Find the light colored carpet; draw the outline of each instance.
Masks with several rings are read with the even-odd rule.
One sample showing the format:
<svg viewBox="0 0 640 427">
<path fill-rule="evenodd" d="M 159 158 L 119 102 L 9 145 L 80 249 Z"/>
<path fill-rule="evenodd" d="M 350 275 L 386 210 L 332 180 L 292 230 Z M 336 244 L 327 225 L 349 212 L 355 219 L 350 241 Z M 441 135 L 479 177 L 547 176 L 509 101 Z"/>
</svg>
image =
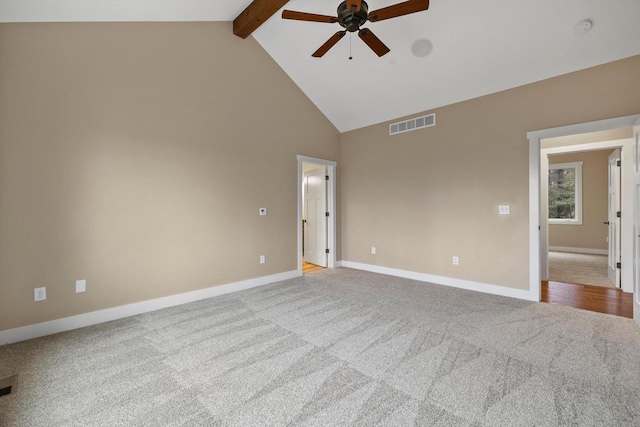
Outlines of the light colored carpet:
<svg viewBox="0 0 640 427">
<path fill-rule="evenodd" d="M 0 377 L 19 373 L 19 393 L 0 398 L 0 425 L 5 426 L 526 426 L 640 426 L 640 331 L 632 320 L 543 303 L 533 303 L 342 268 L 322 270 L 291 280 L 53 336 L 0 347 Z"/>
<path fill-rule="evenodd" d="M 613 288 L 615 287 L 608 277 L 608 257 L 605 255 L 598 255 L 571 253 L 549 251 L 549 280 L 568 283 L 592 285 Z"/>
</svg>

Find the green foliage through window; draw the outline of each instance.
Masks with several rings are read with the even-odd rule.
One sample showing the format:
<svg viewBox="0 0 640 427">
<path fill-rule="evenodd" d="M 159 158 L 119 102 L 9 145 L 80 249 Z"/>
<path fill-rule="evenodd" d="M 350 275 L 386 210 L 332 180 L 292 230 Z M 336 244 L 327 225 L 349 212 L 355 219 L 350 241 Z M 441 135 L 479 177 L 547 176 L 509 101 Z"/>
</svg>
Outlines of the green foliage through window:
<svg viewBox="0 0 640 427">
<path fill-rule="evenodd" d="M 576 205 L 575 201 L 576 191 L 576 168 L 565 168 L 563 169 L 549 169 L 549 214 L 548 218 L 553 219 L 576 219 Z"/>
</svg>

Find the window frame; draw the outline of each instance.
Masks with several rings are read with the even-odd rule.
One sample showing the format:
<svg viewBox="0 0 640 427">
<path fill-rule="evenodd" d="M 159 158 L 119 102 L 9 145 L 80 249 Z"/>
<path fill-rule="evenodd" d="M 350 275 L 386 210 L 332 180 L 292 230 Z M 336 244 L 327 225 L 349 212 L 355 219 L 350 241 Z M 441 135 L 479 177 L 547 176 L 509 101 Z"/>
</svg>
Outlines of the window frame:
<svg viewBox="0 0 640 427">
<path fill-rule="evenodd" d="M 575 193 L 575 218 L 571 219 L 549 218 L 549 206 L 550 200 L 547 196 L 547 216 L 549 224 L 560 225 L 583 225 L 582 188 L 582 182 L 583 178 L 582 171 L 583 161 L 576 161 L 578 162 L 554 163 L 556 164 L 549 163 L 548 170 L 550 171 L 558 169 L 575 169 L 575 187 L 574 185 Z M 549 185 L 547 190 L 548 196 L 551 189 Z M 547 175 L 547 181 L 549 178 Z"/>
</svg>

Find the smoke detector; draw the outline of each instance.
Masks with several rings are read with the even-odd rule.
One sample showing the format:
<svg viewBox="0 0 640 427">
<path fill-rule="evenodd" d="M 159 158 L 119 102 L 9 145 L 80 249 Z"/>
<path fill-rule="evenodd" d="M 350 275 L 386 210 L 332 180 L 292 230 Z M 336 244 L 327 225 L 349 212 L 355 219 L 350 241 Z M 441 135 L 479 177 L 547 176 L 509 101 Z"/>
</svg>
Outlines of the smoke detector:
<svg viewBox="0 0 640 427">
<path fill-rule="evenodd" d="M 573 30 L 576 35 L 582 35 L 587 33 L 592 29 L 593 25 L 592 21 L 587 19 L 580 22 L 575 25 Z"/>
</svg>

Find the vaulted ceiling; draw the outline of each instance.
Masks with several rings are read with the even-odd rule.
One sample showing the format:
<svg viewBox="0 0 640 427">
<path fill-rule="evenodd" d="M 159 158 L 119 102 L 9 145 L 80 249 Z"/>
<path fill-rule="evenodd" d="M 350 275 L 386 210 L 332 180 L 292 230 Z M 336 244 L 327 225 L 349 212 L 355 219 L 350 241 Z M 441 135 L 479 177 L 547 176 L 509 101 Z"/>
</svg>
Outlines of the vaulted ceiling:
<svg viewBox="0 0 640 427">
<path fill-rule="evenodd" d="M 347 34 L 323 58 L 312 58 L 311 54 L 341 27 L 335 24 L 283 20 L 279 10 L 251 34 L 336 127 L 342 132 L 393 119 L 635 55 L 640 54 L 640 0 L 431 0 L 429 10 L 384 21 L 366 24 L 392 51 L 380 58 L 357 37 Z M 233 21 L 251 4 L 249 0 L 0 0 L 0 22 L 143 21 Z M 334 16 L 340 0 L 273 0 L 284 4 L 284 9 Z M 414 40 L 427 38 L 433 45 L 433 52 L 425 57 L 415 57 L 410 48 Z M 585 18 L 593 21 L 593 28 L 587 34 L 576 34 L 573 27 Z M 371 11 L 396 3 L 401 0 L 367 0 Z"/>
</svg>

